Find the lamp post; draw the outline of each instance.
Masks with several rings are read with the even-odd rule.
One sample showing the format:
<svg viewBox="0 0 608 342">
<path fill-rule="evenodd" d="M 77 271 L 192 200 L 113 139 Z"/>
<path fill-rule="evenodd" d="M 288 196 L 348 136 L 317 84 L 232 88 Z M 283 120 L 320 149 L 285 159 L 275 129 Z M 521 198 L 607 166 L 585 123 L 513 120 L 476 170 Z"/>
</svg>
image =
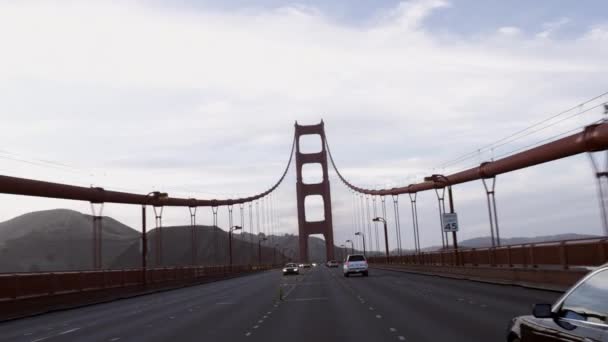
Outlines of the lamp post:
<svg viewBox="0 0 608 342">
<path fill-rule="evenodd" d="M 354 243 L 353 241 L 349 239 L 349 240 L 344 241 L 347 243 L 351 243 L 351 254 L 354 254 Z"/>
<path fill-rule="evenodd" d="M 267 238 L 265 237 L 260 237 L 258 241 L 258 264 L 261 265 L 262 261 L 261 248 L 261 244 L 262 242 L 267 240 Z"/>
<path fill-rule="evenodd" d="M 448 191 L 449 205 L 450 213 L 454 213 L 454 203 L 453 199 L 452 188 L 448 178 L 443 175 L 435 174 L 431 176 L 423 178 L 426 181 L 432 181 L 436 183 L 443 183 L 444 186 L 447 185 Z M 452 231 L 453 242 L 453 246 L 456 254 L 456 264 L 459 265 L 458 254 L 458 246 L 457 235 L 456 231 Z"/>
<path fill-rule="evenodd" d="M 146 275 L 147 271 L 147 242 L 146 219 L 146 204 L 142 204 L 142 252 L 141 257 L 142 279 L 142 284 L 146 286 L 147 279 Z M 163 200 L 168 197 L 168 193 L 162 193 L 158 191 L 154 191 L 149 193 L 145 196 L 146 198 L 151 197 L 155 200 Z"/>
<path fill-rule="evenodd" d="M 390 263 L 389 249 L 388 243 L 387 228 L 387 222 L 384 218 L 380 217 L 377 217 L 372 220 L 372 221 L 377 222 L 383 222 L 384 228 L 385 242 L 385 246 L 386 262 L 389 263 Z"/>
<path fill-rule="evenodd" d="M 232 226 L 234 227 L 230 227 L 228 236 L 229 238 L 229 265 L 231 270 L 232 268 L 233 263 L 232 246 L 232 237 L 233 231 L 237 230 L 241 230 L 243 228 L 240 226 Z"/>
<path fill-rule="evenodd" d="M 363 252 L 364 256 L 366 256 L 366 252 L 365 235 L 361 232 L 356 232 L 355 234 L 356 236 L 360 236 L 362 237 L 363 245 Z"/>
</svg>

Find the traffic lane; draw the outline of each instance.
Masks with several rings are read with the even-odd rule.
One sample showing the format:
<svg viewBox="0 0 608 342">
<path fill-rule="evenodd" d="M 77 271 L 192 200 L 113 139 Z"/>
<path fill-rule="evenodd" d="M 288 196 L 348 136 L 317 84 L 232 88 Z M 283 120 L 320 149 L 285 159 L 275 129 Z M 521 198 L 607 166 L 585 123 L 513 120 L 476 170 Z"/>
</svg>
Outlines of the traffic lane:
<svg viewBox="0 0 608 342">
<path fill-rule="evenodd" d="M 504 339 L 507 325 L 510 319 L 517 315 L 530 313 L 532 305 L 537 302 L 552 302 L 558 297 L 559 293 L 453 279 L 399 272 L 370 269 L 370 276 L 366 278 L 358 277 L 342 278 L 343 282 L 351 287 L 363 298 L 385 314 L 386 319 L 403 331 L 407 340 L 422 341 L 435 341 L 439 340 L 466 341 L 476 340 L 487 341 L 499 341 Z"/>
<path fill-rule="evenodd" d="M 345 287 L 337 281 L 336 275 L 323 266 L 317 266 L 303 276 L 301 280 L 292 281 L 290 277 L 285 277 L 285 282 L 289 284 L 295 284 L 285 295 L 283 299 L 277 306 L 276 310 L 262 322 L 256 322 L 257 328 L 244 332 L 250 341 L 367 341 L 383 341 L 400 340 L 398 334 L 376 317 L 376 312 L 369 310 L 368 305 L 358 299 L 354 292 Z"/>
<path fill-rule="evenodd" d="M 166 340 L 167 335 L 179 334 L 182 322 L 192 322 L 194 327 L 202 325 L 208 329 L 196 333 L 193 339 L 185 338 L 181 340 L 192 340 L 207 333 L 212 334 L 225 327 L 222 317 L 233 314 L 229 308 L 246 301 L 247 305 L 266 304 L 275 295 L 267 289 L 274 285 L 280 276 L 278 271 L 271 271 L 190 287 L 127 299 L 23 319 L 0 324 L 0 341 L 40 341 L 44 340 L 63 341 L 83 340 L 92 341 L 102 341 L 127 338 L 134 341 Z M 226 330 L 233 330 L 232 326 Z"/>
</svg>

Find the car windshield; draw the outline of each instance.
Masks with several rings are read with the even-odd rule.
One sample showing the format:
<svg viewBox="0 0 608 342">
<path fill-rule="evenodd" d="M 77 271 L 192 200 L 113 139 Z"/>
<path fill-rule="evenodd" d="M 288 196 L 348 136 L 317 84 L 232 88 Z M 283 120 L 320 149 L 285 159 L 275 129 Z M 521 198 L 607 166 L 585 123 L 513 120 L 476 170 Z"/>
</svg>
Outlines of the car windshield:
<svg viewBox="0 0 608 342">
<path fill-rule="evenodd" d="M 596 274 L 577 287 L 573 292 L 569 294 L 564 301 L 560 310 L 561 317 L 604 324 L 608 323 L 608 270 L 604 270 Z"/>
<path fill-rule="evenodd" d="M 297 265 L 293 263 L 289 263 L 284 267 L 297 267 Z"/>
<path fill-rule="evenodd" d="M 352 255 L 348 257 L 348 261 L 350 262 L 359 261 L 365 261 L 365 257 L 362 255 Z"/>
</svg>

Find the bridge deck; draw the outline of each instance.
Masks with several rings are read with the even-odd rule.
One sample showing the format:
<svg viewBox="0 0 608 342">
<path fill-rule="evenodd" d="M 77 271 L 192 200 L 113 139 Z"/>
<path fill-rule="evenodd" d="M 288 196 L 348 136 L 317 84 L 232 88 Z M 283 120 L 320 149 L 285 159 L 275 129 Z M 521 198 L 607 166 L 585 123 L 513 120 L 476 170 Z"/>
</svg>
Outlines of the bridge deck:
<svg viewBox="0 0 608 342">
<path fill-rule="evenodd" d="M 508 320 L 515 315 L 530 313 L 532 303 L 553 302 L 560 293 L 544 291 L 372 269 L 369 278 L 357 277 L 344 278 L 338 269 L 329 269 L 319 265 L 299 276 L 283 277 L 277 270 L 213 283 L 12 321 L 0 324 L 0 341 L 117 341 L 121 340 L 136 341 L 235 341 L 239 340 L 260 341 L 381 341 L 399 340 L 412 341 L 494 341 L 503 339 Z M 283 289 L 284 301 L 278 302 L 279 287 Z"/>
</svg>

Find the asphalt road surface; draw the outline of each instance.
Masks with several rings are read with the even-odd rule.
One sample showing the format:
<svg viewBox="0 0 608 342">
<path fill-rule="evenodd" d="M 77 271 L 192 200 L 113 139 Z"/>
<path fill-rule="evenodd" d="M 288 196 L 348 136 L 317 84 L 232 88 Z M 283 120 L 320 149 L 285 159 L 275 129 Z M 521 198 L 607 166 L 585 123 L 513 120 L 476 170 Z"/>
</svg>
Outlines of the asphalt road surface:
<svg viewBox="0 0 608 342">
<path fill-rule="evenodd" d="M 173 342 L 194 341 L 314 341 L 504 341 L 507 324 L 512 316 L 530 313 L 533 303 L 551 303 L 558 297 L 558 293 L 406 273 L 371 269 L 369 277 L 352 276 L 344 279 L 339 268 L 328 269 L 323 265 L 304 271 L 301 275 L 283 277 L 279 271 L 272 271 L 176 290 L 0 323 L 0 341 L 169 341 Z"/>
</svg>

